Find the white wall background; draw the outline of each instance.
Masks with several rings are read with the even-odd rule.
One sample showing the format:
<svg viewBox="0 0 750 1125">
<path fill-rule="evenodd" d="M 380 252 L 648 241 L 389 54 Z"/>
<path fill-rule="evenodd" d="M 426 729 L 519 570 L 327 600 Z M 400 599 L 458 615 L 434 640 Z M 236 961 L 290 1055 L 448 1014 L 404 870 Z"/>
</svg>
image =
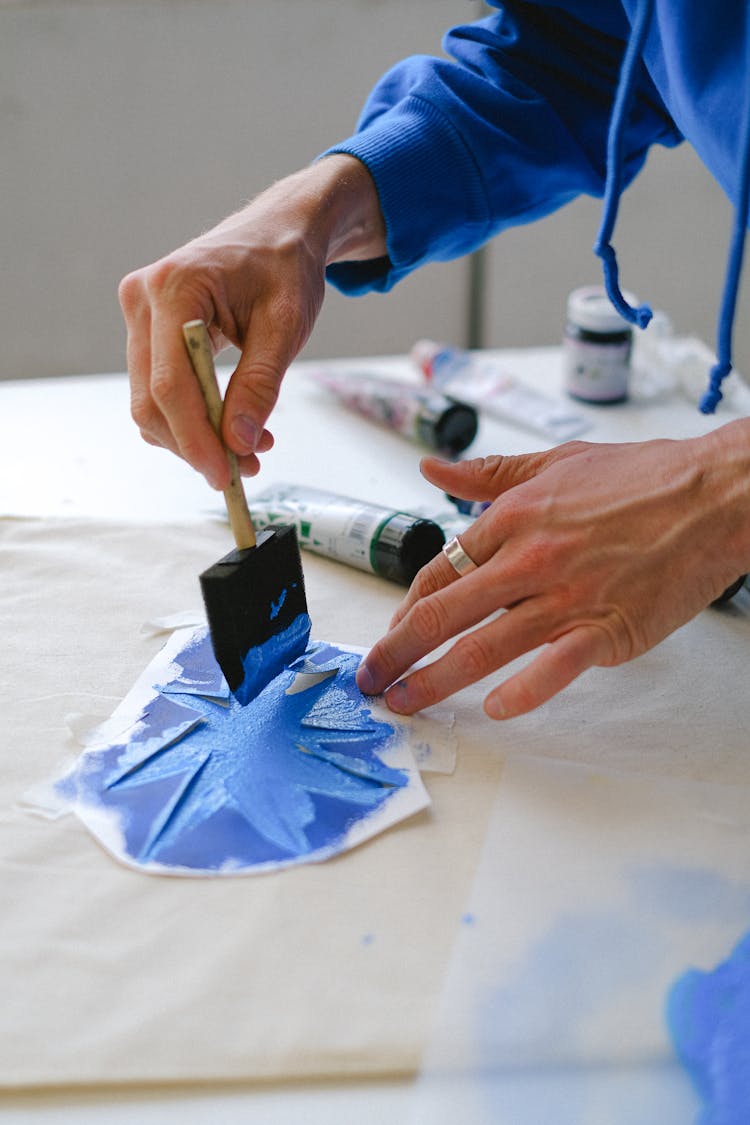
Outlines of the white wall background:
<svg viewBox="0 0 750 1125">
<path fill-rule="evenodd" d="M 116 298 L 117 281 L 132 268 L 161 256 L 351 131 L 364 97 L 379 73 L 402 56 L 414 52 L 440 53 L 440 36 L 447 26 L 483 14 L 478 0 L 0 0 L 0 207 L 0 378 L 124 369 L 124 331 Z M 712 338 L 730 222 L 727 202 L 687 148 L 679 153 L 655 153 L 639 183 L 627 194 L 616 235 L 625 285 L 671 312 L 679 328 Z M 488 250 L 483 342 L 493 346 L 557 342 L 568 289 L 600 277 L 590 250 L 598 220 L 599 202 L 584 199 L 540 224 L 506 233 Z M 400 353 L 422 334 L 467 343 L 468 263 L 432 266 L 388 294 L 348 300 L 331 290 L 305 355 Z M 737 334 L 738 361 L 750 370 L 750 329 L 744 316 Z"/>
</svg>

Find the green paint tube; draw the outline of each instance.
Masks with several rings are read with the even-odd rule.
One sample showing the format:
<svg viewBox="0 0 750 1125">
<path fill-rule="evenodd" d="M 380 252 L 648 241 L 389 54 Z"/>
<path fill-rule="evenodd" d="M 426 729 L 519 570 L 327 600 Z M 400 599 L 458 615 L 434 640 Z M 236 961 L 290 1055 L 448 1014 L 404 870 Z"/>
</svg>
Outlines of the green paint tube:
<svg viewBox="0 0 750 1125">
<path fill-rule="evenodd" d="M 272 487 L 248 500 L 256 532 L 278 523 L 294 524 L 302 548 L 404 585 L 409 585 L 419 570 L 440 551 L 445 540 L 444 532 L 433 520 L 406 512 L 387 508 L 314 488 L 284 483 Z"/>
</svg>

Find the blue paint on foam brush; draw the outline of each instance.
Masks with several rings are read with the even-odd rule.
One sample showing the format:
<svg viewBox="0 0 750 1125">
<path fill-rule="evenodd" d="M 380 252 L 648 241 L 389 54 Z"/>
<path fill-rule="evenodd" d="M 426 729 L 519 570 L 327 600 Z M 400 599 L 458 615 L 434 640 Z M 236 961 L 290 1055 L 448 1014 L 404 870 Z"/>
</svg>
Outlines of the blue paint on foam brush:
<svg viewBox="0 0 750 1125">
<path fill-rule="evenodd" d="M 285 630 L 270 637 L 264 643 L 250 648 L 242 659 L 243 675 L 242 681 L 236 688 L 234 693 L 240 705 L 246 705 L 272 680 L 287 666 L 290 660 L 306 647 L 311 629 L 311 621 L 307 613 L 298 615 Z"/>
<path fill-rule="evenodd" d="M 278 616 L 283 606 L 287 596 L 287 590 L 283 589 L 279 597 L 276 602 L 271 602 L 270 620 L 274 620 Z"/>
<path fill-rule="evenodd" d="M 213 650 L 231 691 L 244 706 L 267 685 L 281 669 L 305 652 L 310 630 L 299 551 L 294 526 L 284 526 L 264 531 L 258 538 L 256 547 L 233 551 L 200 575 L 200 582 L 209 625 Z"/>
</svg>

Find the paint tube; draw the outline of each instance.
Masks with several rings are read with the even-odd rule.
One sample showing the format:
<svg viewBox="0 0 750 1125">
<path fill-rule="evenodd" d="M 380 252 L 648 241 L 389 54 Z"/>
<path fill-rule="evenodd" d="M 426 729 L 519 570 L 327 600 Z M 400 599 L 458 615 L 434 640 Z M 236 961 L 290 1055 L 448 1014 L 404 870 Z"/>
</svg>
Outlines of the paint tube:
<svg viewBox="0 0 750 1125">
<path fill-rule="evenodd" d="M 311 372 L 311 378 L 334 394 L 349 407 L 361 415 L 445 455 L 454 456 L 466 449 L 475 438 L 478 426 L 477 411 L 473 405 L 457 401 L 436 388 L 422 388 L 409 382 L 365 373 L 342 373 L 327 368 Z"/>
<path fill-rule="evenodd" d="M 403 511 L 391 509 L 314 488 L 285 483 L 269 488 L 248 501 L 256 531 L 279 523 L 294 524 L 301 547 L 321 555 L 408 586 L 420 568 L 439 552 L 445 541 L 444 532 L 433 520 Z"/>
<path fill-rule="evenodd" d="M 515 377 L 499 368 L 496 360 L 429 340 L 420 340 L 411 348 L 410 357 L 427 380 L 450 397 L 473 406 L 490 416 L 526 428 L 554 442 L 567 441 L 588 429 L 591 423 L 567 401 L 553 399 L 523 384 Z"/>
</svg>

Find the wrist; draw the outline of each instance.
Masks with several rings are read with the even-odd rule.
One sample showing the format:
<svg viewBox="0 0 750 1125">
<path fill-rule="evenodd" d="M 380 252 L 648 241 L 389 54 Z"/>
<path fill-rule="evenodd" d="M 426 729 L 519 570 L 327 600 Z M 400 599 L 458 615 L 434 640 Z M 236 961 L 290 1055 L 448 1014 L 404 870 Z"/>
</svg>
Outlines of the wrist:
<svg viewBox="0 0 750 1125">
<path fill-rule="evenodd" d="M 374 182 L 364 163 L 346 154 L 331 154 L 273 184 L 234 215 L 230 216 L 208 234 L 225 236 L 231 228 L 244 228 L 250 221 L 254 229 L 261 223 L 267 243 L 278 247 L 292 245 L 303 246 L 313 259 L 323 267 L 338 261 L 363 261 L 387 256 L 385 227 Z"/>
<path fill-rule="evenodd" d="M 705 455 L 706 483 L 710 491 L 710 502 L 714 507 L 723 550 L 727 559 L 731 559 L 737 575 L 750 572 L 750 417 L 730 422 L 699 439 Z"/>
<path fill-rule="evenodd" d="M 334 153 L 322 158 L 309 168 L 312 184 L 317 194 L 313 235 L 324 240 L 326 265 L 342 261 L 363 261 L 387 256 L 385 224 L 374 182 L 366 166 L 354 156 Z"/>
</svg>

